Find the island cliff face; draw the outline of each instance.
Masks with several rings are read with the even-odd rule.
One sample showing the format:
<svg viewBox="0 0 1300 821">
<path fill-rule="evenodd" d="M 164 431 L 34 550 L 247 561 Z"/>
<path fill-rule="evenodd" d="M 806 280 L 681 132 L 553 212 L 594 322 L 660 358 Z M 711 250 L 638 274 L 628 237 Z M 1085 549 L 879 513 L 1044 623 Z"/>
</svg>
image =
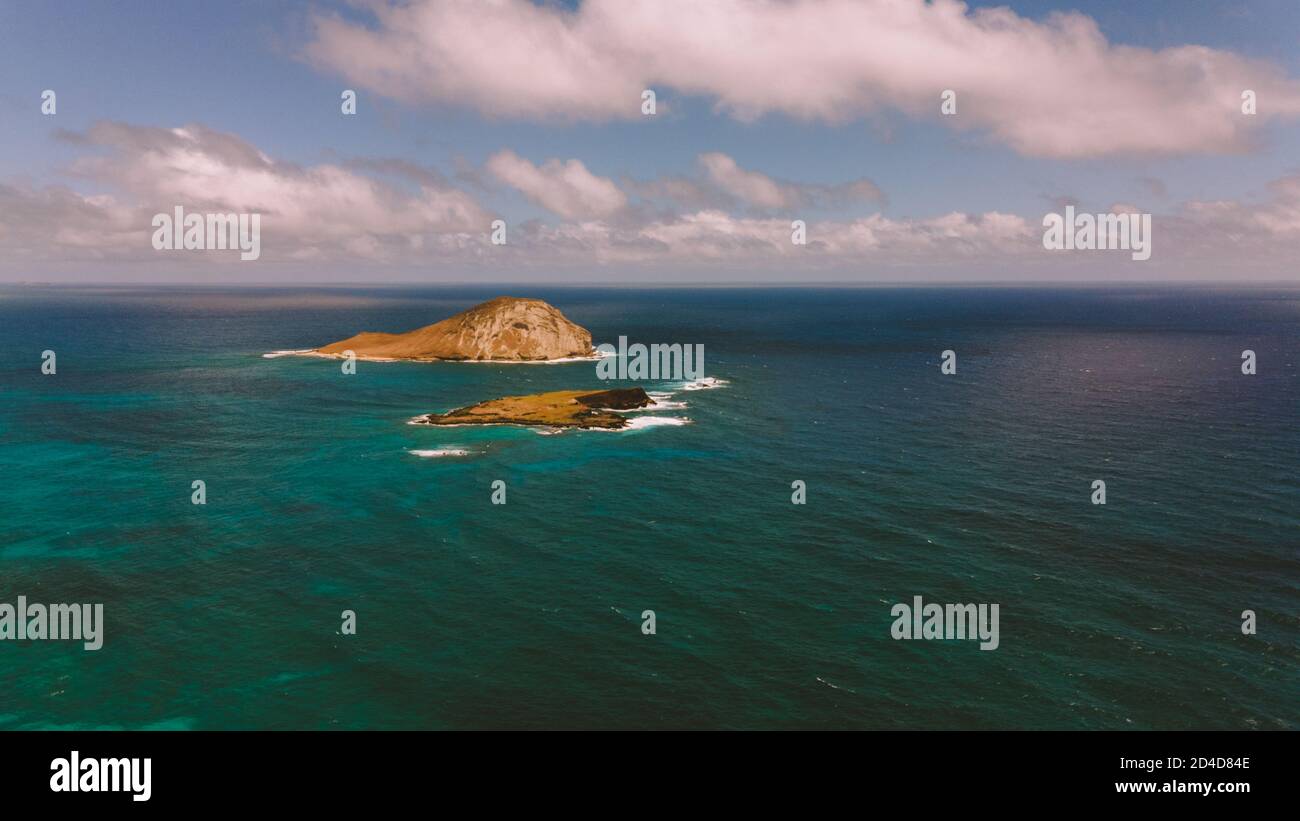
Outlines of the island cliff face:
<svg viewBox="0 0 1300 821">
<path fill-rule="evenodd" d="M 655 404 L 642 388 L 637 387 L 597 391 L 558 391 L 532 395 L 503 397 L 440 414 L 427 414 L 413 419 L 412 424 L 445 425 L 484 424 L 510 424 L 561 427 L 618 429 L 628 425 L 628 417 L 612 411 L 646 407 Z"/>
<path fill-rule="evenodd" d="M 490 300 L 440 322 L 404 333 L 363 332 L 349 338 L 317 349 L 319 354 L 342 355 L 350 349 L 360 358 L 377 359 L 479 361 L 493 360 L 516 361 L 539 361 L 594 356 L 591 333 L 567 319 L 558 309 L 542 300 L 503 296 Z"/>
</svg>

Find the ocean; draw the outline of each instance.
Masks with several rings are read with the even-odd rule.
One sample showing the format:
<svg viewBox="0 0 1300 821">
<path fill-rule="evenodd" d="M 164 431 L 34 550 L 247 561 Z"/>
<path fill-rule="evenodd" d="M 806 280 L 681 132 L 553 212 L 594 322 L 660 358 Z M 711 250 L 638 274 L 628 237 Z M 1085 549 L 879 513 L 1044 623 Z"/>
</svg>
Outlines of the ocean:
<svg viewBox="0 0 1300 821">
<path fill-rule="evenodd" d="M 103 648 L 92 652 L 71 641 L 0 641 L 0 728 L 353 729 L 366 728 L 1126 728 L 1296 729 L 1300 722 L 1300 381 L 1300 289 L 1119 287 L 593 289 L 549 286 L 284 288 L 2 287 L 0 301 L 0 601 L 103 603 Z M 603 342 L 703 344 L 709 387 L 640 382 L 668 405 L 636 417 L 672 420 L 617 432 L 408 426 L 410 417 L 511 394 L 605 386 L 590 362 L 548 365 L 360 362 L 351 376 L 335 360 L 263 354 L 326 344 L 364 330 L 409 331 L 501 294 L 544 298 Z M 892 607 L 918 595 L 927 602 L 999 604 L 1000 645 L 989 652 L 970 640 L 894 640 Z M 1241 373 L 1244 349 L 1256 352 L 1257 374 Z M 942 351 L 956 352 L 956 373 L 941 373 Z M 44 350 L 56 352 L 57 373 L 41 373 Z M 195 480 L 205 482 L 206 505 L 191 504 Z M 1093 504 L 1093 481 L 1105 481 L 1106 504 Z M 804 482 L 807 503 L 792 504 L 792 483 Z M 344 610 L 355 612 L 355 636 L 341 630 Z M 1255 612 L 1255 634 L 1242 633 L 1244 610 Z M 655 611 L 655 633 L 642 633 L 645 610 Z M 505 482 L 505 505 L 492 502 L 495 481 Z"/>
</svg>

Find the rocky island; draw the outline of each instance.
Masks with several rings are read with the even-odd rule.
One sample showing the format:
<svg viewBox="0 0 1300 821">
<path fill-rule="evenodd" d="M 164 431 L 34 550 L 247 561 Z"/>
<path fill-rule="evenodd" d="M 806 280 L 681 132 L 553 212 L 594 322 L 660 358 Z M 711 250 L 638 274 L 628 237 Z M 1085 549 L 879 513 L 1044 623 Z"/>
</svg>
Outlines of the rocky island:
<svg viewBox="0 0 1300 821">
<path fill-rule="evenodd" d="M 576 358 L 596 358 L 590 332 L 569 320 L 555 307 L 542 300 L 502 296 L 485 302 L 437 323 L 403 333 L 363 332 L 343 340 L 326 345 L 311 352 L 319 355 L 342 356 L 350 350 L 360 359 L 374 360 L 543 362 Z"/>
<path fill-rule="evenodd" d="M 620 430 L 630 422 L 626 416 L 614 411 L 643 408 L 656 404 L 641 387 L 592 391 L 557 391 L 531 395 L 502 397 L 440 414 L 426 414 L 411 420 L 411 424 L 444 425 L 487 424 L 506 424 L 570 428 Z"/>
</svg>

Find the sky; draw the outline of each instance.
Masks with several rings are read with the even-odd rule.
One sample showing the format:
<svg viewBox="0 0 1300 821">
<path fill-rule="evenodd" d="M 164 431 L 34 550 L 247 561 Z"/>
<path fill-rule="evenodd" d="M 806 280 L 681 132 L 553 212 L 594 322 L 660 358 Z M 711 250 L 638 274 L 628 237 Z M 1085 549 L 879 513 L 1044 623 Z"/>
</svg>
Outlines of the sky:
<svg viewBox="0 0 1300 821">
<path fill-rule="evenodd" d="M 1291 0 L 971 3 L 911 0 L 425 0 L 340 3 L 59 2 L 0 2 L 0 281 L 238 283 L 421 282 L 736 283 L 1296 281 L 1300 234 L 1300 5 Z M 1127 251 L 1045 249 L 1043 219 L 1069 205 L 1081 212 L 1151 214 L 1151 259 L 1135 260 Z M 260 213 L 260 256 L 254 261 L 227 250 L 157 250 L 152 219 L 179 206 L 191 213 Z M 356 92 L 356 114 L 341 111 L 345 89 Z M 505 244 L 491 241 L 496 219 L 505 222 Z M 641 110 L 646 89 L 655 91 L 655 113 Z M 55 112 L 42 111 L 45 90 L 55 91 Z M 1254 92 L 1255 114 L 1242 111 L 1246 89 Z M 794 242 L 793 222 L 803 222 L 805 243 Z"/>
</svg>

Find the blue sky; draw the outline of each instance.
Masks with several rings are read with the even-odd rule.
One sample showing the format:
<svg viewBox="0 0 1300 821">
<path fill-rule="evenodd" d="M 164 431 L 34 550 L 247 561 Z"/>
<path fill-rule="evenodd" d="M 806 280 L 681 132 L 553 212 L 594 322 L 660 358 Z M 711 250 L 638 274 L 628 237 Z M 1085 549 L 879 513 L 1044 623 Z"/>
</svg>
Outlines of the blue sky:
<svg viewBox="0 0 1300 821">
<path fill-rule="evenodd" d="M 1300 128 L 1292 117 L 1269 120 L 1253 131 L 1250 151 L 1116 152 L 1087 157 L 1035 156 L 977 129 L 955 130 L 883 105 L 877 112 L 833 123 L 768 112 L 749 122 L 716 109 L 716 99 L 663 87 L 660 99 L 668 111 L 653 118 L 538 121 L 527 116 L 496 115 L 455 103 L 393 99 L 306 57 L 316 15 L 335 13 L 363 27 L 376 25 L 368 11 L 341 4 L 275 4 L 231 0 L 214 3 L 2 3 L 0 12 L 0 181 L 32 188 L 67 186 L 83 196 L 115 193 L 112 177 L 73 169 L 89 155 L 112 156 L 104 147 L 65 138 L 105 121 L 164 128 L 193 124 L 232 134 L 279 162 L 309 167 L 360 158 L 398 158 L 436 169 L 510 224 L 557 219 L 537 199 L 498 181 L 483 182 L 489 157 L 506 149 L 539 166 L 549 159 L 577 159 L 591 175 L 618 183 L 697 175 L 699 155 L 724 152 L 739 166 L 775 180 L 829 186 L 864 177 L 883 191 L 887 200 L 802 208 L 799 217 L 848 221 L 878 213 L 895 220 L 931 218 L 952 212 L 1018 214 L 1032 221 L 1066 197 L 1098 212 L 1124 202 L 1158 214 L 1190 201 L 1260 203 L 1269 197 L 1270 184 L 1300 172 Z M 1050 12 L 1077 10 L 1093 18 L 1111 45 L 1161 49 L 1196 44 L 1276 64 L 1291 81 L 1300 76 L 1300 4 L 1283 0 L 1249 2 L 1150 0 L 1140 3 L 1109 0 L 1089 3 L 1013 2 L 1007 4 L 1019 17 L 1042 22 Z M 36 267 L 65 276 L 116 277 L 127 267 L 82 260 L 61 265 L 53 252 Z M 340 117 L 339 92 L 348 87 L 359 88 L 358 116 Z M 58 115 L 40 116 L 39 93 L 48 87 L 58 93 Z M 852 264 L 831 271 L 831 278 L 853 278 Z M 656 268 L 637 264 L 638 277 L 654 279 Z M 392 266 L 394 279 L 405 279 L 412 266 Z M 25 272 L 8 270 L 5 279 L 26 278 Z M 619 276 L 613 264 L 602 275 Z M 489 272 L 508 279 L 509 269 Z"/>
</svg>

